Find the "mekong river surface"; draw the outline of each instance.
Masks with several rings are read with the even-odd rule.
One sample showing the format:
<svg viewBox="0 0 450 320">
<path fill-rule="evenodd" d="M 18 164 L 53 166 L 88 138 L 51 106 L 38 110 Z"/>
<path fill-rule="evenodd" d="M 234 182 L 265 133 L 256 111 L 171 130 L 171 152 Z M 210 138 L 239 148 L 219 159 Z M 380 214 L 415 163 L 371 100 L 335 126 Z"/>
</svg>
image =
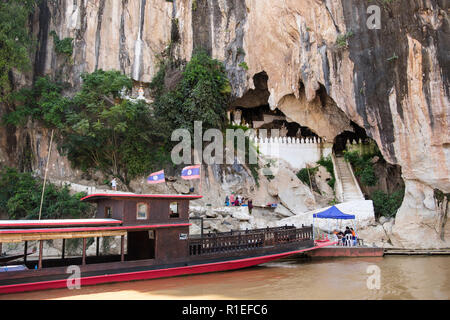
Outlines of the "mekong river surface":
<svg viewBox="0 0 450 320">
<path fill-rule="evenodd" d="M 141 281 L 116 283 L 82 287 L 78 290 L 62 289 L 5 295 L 0 295 L 0 299 L 109 299 L 113 300 L 140 299 L 269 299 L 283 300 L 302 299 L 308 300 L 313 299 L 450 299 L 450 256 L 389 256 L 382 258 L 357 258 L 287 259 L 242 270 Z M 374 269 L 380 272 L 379 289 L 373 288 L 378 282 L 371 281 Z"/>
</svg>

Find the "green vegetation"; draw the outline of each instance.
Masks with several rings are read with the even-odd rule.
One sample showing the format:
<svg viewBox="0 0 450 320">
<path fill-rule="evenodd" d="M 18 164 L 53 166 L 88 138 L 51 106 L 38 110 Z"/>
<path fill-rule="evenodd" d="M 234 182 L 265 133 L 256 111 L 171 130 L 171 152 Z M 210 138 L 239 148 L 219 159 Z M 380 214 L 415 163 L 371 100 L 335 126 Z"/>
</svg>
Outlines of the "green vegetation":
<svg viewBox="0 0 450 320">
<path fill-rule="evenodd" d="M 246 62 L 244 61 L 245 62 L 241 62 L 238 66 L 245 70 L 248 70 L 249 68 Z"/>
<path fill-rule="evenodd" d="M 389 61 L 397 60 L 399 57 L 394 53 L 395 54 L 391 57 L 386 60 Z"/>
<path fill-rule="evenodd" d="M 317 167 L 313 168 L 304 168 L 300 170 L 297 174 L 297 176 L 300 180 L 311 188 L 310 178 L 311 176 L 311 180 L 314 179 L 314 175 L 316 174 L 319 169 L 318 165 Z"/>
<path fill-rule="evenodd" d="M 380 190 L 375 191 L 372 195 L 372 199 L 374 207 L 375 215 L 378 217 L 382 216 L 389 217 L 395 217 L 397 211 L 400 207 L 402 203 L 404 196 L 404 189 L 395 192 L 390 195 L 385 193 Z"/>
<path fill-rule="evenodd" d="M 334 168 L 331 156 L 329 156 L 325 158 L 322 157 L 317 163 L 320 165 L 321 165 L 326 168 L 326 169 L 330 174 L 332 178 L 328 181 L 328 185 L 334 190 L 334 188 L 336 180 L 334 172 Z"/>
<path fill-rule="evenodd" d="M 236 49 L 238 50 L 236 51 L 237 55 L 241 55 L 245 56 L 246 54 L 243 48 L 240 47 Z"/>
<path fill-rule="evenodd" d="M 10 219 L 35 219 L 39 216 L 39 211 L 42 188 L 42 182 L 35 178 L 29 173 L 19 173 L 16 169 L 8 168 L 0 169 L 0 210 L 6 212 Z M 79 200 L 87 194 L 83 193 L 78 193 L 74 195 L 70 195 L 68 185 L 60 189 L 51 183 L 47 183 L 46 186 L 42 214 L 42 219 L 74 218 L 87 217 L 92 211 L 92 205 L 82 202 Z"/>
<path fill-rule="evenodd" d="M 61 40 L 58 36 L 55 31 L 51 31 L 50 34 L 53 38 L 54 46 L 55 44 L 55 49 L 56 53 L 64 55 L 67 55 L 68 57 L 72 56 L 73 52 L 73 48 L 72 41 L 73 43 L 73 38 L 65 38 Z"/>
<path fill-rule="evenodd" d="M 8 1 L 0 1 L 0 101 L 6 99 L 11 91 L 10 76 L 10 72 L 14 69 L 20 72 L 28 71 L 31 67 L 29 56 L 33 41 L 30 35 L 27 27 L 29 15 L 33 12 L 35 4 L 35 0 L 10 0 Z"/>
<path fill-rule="evenodd" d="M 361 156 L 357 151 L 347 152 L 344 152 L 344 157 L 346 161 L 351 163 L 353 167 L 354 171 L 356 177 L 358 177 L 361 183 L 366 186 L 375 186 L 377 182 L 377 178 L 374 171 L 373 165 L 371 161 L 375 154 L 366 154 Z M 382 156 L 377 153 L 376 155 Z"/>
<path fill-rule="evenodd" d="M 82 89 L 72 98 L 67 98 L 62 95 L 63 85 L 53 82 L 48 78 L 39 78 L 32 90 L 22 90 L 16 97 L 21 103 L 14 112 L 7 114 L 4 119 L 8 124 L 23 125 L 30 119 L 42 122 L 45 127 L 58 129 L 61 134 L 61 138 L 58 144 L 61 152 L 67 155 L 72 165 L 85 171 L 89 169 L 97 169 L 108 175 L 117 176 L 127 188 L 131 179 L 158 167 L 161 162 L 166 162 L 165 156 L 161 155 L 167 134 L 164 133 L 165 124 L 163 120 L 152 117 L 148 107 L 144 102 L 135 103 L 127 100 L 121 99 L 120 92 L 123 88 L 132 89 L 132 80 L 116 71 L 108 71 L 98 70 L 91 74 L 84 74 Z"/>
<path fill-rule="evenodd" d="M 231 86 L 226 76 L 224 65 L 217 60 L 211 59 L 204 51 L 199 51 L 194 54 L 182 73 L 182 78 L 174 90 L 169 91 L 165 91 L 164 86 L 164 79 L 166 64 L 162 63 L 161 67 L 158 73 L 151 83 L 150 87 L 155 94 L 154 108 L 156 117 L 167 119 L 172 129 L 183 128 L 188 130 L 193 133 L 194 121 L 202 121 L 204 130 L 211 128 L 223 128 L 223 125 L 226 121 L 226 109 L 229 99 L 229 95 L 231 91 Z"/>
<path fill-rule="evenodd" d="M 73 167 L 86 171 L 91 169 L 99 170 L 108 176 L 118 177 L 127 189 L 131 190 L 129 184 L 132 179 L 165 166 L 171 164 L 170 153 L 172 146 L 170 141 L 171 129 L 186 128 L 193 132 L 193 121 L 203 121 L 203 128 L 221 128 L 226 118 L 226 108 L 230 90 L 230 86 L 221 63 L 201 52 L 193 55 L 192 60 L 186 65 L 180 81 L 174 90 L 167 91 L 164 86 L 165 72 L 167 65 L 163 64 L 150 86 L 155 98 L 152 108 L 143 101 L 135 102 L 123 99 L 121 93 L 123 89 L 130 90 L 133 84 L 131 79 L 117 71 L 108 71 L 98 70 L 90 74 L 82 74 L 82 89 L 71 98 L 63 96 L 64 84 L 54 82 L 48 77 L 38 78 L 33 88 L 22 90 L 14 96 L 17 107 L 3 118 L 5 123 L 18 126 L 25 125 L 29 119 L 41 122 L 44 127 L 58 129 L 58 146 L 60 151 L 68 157 Z"/>
<path fill-rule="evenodd" d="M 336 45 L 340 48 L 345 48 L 348 46 L 348 42 L 349 38 L 353 36 L 354 35 L 353 31 L 350 30 L 345 34 L 338 35 L 337 39 L 336 40 Z"/>
</svg>

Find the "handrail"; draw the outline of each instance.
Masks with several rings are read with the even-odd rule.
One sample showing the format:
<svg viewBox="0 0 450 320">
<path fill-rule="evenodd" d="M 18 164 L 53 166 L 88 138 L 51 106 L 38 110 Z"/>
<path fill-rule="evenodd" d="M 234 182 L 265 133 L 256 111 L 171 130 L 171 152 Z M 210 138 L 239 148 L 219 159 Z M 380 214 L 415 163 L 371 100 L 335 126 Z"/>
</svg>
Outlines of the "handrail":
<svg viewBox="0 0 450 320">
<path fill-rule="evenodd" d="M 288 243 L 301 242 L 312 240 L 312 226 L 308 227 L 299 228 L 284 226 L 286 227 L 280 227 L 261 229 L 240 231 L 232 233 L 225 233 L 206 235 L 200 238 L 189 238 L 189 254 L 193 256 L 231 252 L 253 250 L 256 248 L 260 248 Z"/>
<path fill-rule="evenodd" d="M 362 200 L 365 200 L 364 194 L 362 192 L 359 184 L 357 179 L 356 178 L 354 174 L 353 168 L 352 166 L 349 162 L 345 161 L 349 170 L 353 181 L 356 186 L 360 196 Z"/>
<path fill-rule="evenodd" d="M 343 188 L 342 181 L 340 177 L 340 172 L 338 169 L 337 163 L 334 152 L 332 152 L 331 155 L 331 157 L 333 165 L 333 169 L 335 177 L 335 191 L 336 197 L 339 202 L 344 202 Z"/>
</svg>

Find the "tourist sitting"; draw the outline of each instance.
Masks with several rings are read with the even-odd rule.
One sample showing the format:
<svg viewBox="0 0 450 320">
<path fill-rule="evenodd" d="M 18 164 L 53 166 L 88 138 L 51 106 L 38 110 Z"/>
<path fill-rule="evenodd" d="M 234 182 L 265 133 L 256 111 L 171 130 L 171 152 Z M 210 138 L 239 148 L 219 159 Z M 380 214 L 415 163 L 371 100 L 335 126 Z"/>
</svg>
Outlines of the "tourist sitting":
<svg viewBox="0 0 450 320">
<path fill-rule="evenodd" d="M 228 207 L 230 203 L 230 198 L 229 200 L 228 194 L 225 199 L 225 205 Z"/>
<path fill-rule="evenodd" d="M 341 231 L 339 231 L 335 230 L 334 233 L 336 236 L 338 240 L 339 244 L 340 245 L 344 245 L 344 238 L 345 236 L 343 232 Z"/>
<path fill-rule="evenodd" d="M 234 191 L 230 196 L 230 202 L 233 207 L 235 204 L 235 200 Z"/>
<path fill-rule="evenodd" d="M 350 228 L 350 230 L 352 234 L 353 245 L 356 246 L 357 244 L 357 235 L 353 228 Z"/>
</svg>

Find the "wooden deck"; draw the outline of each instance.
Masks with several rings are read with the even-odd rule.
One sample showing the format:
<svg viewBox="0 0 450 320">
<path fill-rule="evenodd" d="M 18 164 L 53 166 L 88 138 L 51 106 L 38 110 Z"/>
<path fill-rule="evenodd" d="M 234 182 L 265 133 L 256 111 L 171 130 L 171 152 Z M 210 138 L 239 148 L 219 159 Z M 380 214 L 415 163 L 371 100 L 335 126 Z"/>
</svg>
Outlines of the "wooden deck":
<svg viewBox="0 0 450 320">
<path fill-rule="evenodd" d="M 438 249 L 413 249 L 393 248 L 388 248 L 384 249 L 384 254 L 387 255 L 439 255 L 450 255 L 450 248 Z"/>
</svg>

